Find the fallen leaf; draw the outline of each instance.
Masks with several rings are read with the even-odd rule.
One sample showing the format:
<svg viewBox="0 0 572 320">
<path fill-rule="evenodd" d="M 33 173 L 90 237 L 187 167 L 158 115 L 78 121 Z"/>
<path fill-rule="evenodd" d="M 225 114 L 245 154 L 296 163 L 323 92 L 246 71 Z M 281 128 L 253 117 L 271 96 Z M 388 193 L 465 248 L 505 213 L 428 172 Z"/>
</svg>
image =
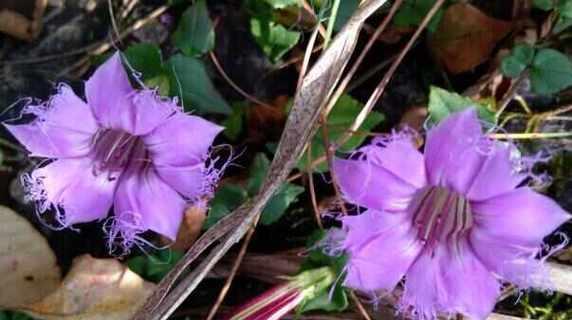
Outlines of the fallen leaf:
<svg viewBox="0 0 572 320">
<path fill-rule="evenodd" d="M 249 107 L 247 111 L 248 135 L 251 141 L 256 142 L 267 141 L 271 137 L 279 137 L 286 118 L 286 114 L 285 109 L 289 99 L 287 96 L 279 96 L 269 105 L 260 105 L 256 104 Z"/>
<path fill-rule="evenodd" d="M 55 256 L 44 237 L 24 218 L 7 207 L 0 206 L 0 275 L 0 308 L 13 308 L 18 307 L 39 301 L 47 295 L 56 290 L 61 280 L 60 271 Z"/>
<path fill-rule="evenodd" d="M 186 210 L 184 214 L 184 218 L 179 230 L 176 241 L 172 246 L 173 249 L 185 250 L 191 247 L 200 234 L 204 223 L 206 219 L 206 214 L 207 206 L 199 204 L 191 207 Z"/>
<path fill-rule="evenodd" d="M 450 72 L 454 74 L 461 73 L 472 69 L 489 59 L 490 55 L 497 43 L 509 33 L 512 27 L 511 23 L 497 19 L 488 16 L 472 5 L 463 3 L 459 3 L 449 7 L 446 11 L 437 30 L 430 36 L 430 46 L 436 57 L 446 68 Z"/>
<path fill-rule="evenodd" d="M 139 276 L 114 259 L 96 259 L 88 255 L 83 255 L 75 259 L 71 269 L 58 289 L 40 301 L 21 309 L 32 316 L 48 320 L 73 320 L 78 319 L 87 320 L 130 319 L 135 312 L 153 290 L 156 285 L 145 281 Z"/>
</svg>

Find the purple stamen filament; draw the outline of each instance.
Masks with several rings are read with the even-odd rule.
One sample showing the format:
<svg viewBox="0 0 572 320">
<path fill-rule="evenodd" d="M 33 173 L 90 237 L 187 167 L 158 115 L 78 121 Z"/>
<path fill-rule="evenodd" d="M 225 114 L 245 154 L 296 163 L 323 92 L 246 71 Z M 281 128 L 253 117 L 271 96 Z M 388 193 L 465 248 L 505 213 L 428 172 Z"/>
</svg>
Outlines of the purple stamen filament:
<svg viewBox="0 0 572 320">
<path fill-rule="evenodd" d="M 428 249 L 432 250 L 439 242 L 443 241 L 452 240 L 455 244 L 461 235 L 466 233 L 473 226 L 473 218 L 469 203 L 463 196 L 446 188 L 440 187 L 428 187 L 419 192 L 415 197 L 413 204 L 413 217 L 414 225 L 418 230 L 418 238 L 425 243 Z"/>
<path fill-rule="evenodd" d="M 103 129 L 96 133 L 93 139 L 93 154 L 96 164 L 94 168 L 94 174 L 98 174 L 102 172 L 108 172 L 110 175 L 110 179 L 113 179 L 112 173 L 117 173 L 123 171 L 130 160 L 135 158 L 134 154 L 145 154 L 145 148 L 142 140 L 138 137 L 122 131 L 110 129 Z"/>
</svg>

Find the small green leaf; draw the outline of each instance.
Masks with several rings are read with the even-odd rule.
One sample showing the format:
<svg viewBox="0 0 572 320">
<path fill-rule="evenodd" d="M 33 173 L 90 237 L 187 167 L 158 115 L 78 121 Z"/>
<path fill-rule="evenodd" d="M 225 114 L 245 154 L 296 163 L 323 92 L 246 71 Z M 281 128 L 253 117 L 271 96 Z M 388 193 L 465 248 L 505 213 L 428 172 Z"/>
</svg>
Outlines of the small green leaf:
<svg viewBox="0 0 572 320">
<path fill-rule="evenodd" d="M 224 128 L 224 135 L 229 139 L 233 141 L 237 140 L 243 128 L 244 109 L 241 105 L 237 104 L 232 104 L 232 113 L 221 123 Z"/>
<path fill-rule="evenodd" d="M 343 135 L 348 128 L 352 125 L 355 119 L 363 107 L 362 103 L 354 99 L 348 95 L 342 95 L 339 99 L 330 113 L 327 120 L 328 132 L 328 138 L 330 143 L 334 142 Z M 377 125 L 385 119 L 382 114 L 374 111 L 370 113 L 360 128 L 360 133 L 354 135 L 344 144 L 338 150 L 343 151 L 351 151 L 363 143 L 367 136 L 363 133 L 371 131 Z M 325 155 L 325 150 L 323 136 L 319 130 L 313 138 L 311 147 L 312 157 L 312 161 Z M 304 170 L 307 165 L 307 151 L 298 163 L 298 168 Z M 317 172 L 324 172 L 328 170 L 327 163 L 322 163 L 314 169 Z"/>
<path fill-rule="evenodd" d="M 260 222 L 264 225 L 269 225 L 279 220 L 286 211 L 289 206 L 297 200 L 298 195 L 304 191 L 303 187 L 294 184 L 288 183 L 284 183 L 279 189 L 273 197 L 269 200 L 261 214 L 261 218 Z"/>
<path fill-rule="evenodd" d="M 170 80 L 168 75 L 165 71 L 165 73 L 154 77 L 144 81 L 146 86 L 150 87 L 151 88 L 156 88 L 158 89 L 161 96 L 168 96 L 170 93 Z"/>
<path fill-rule="evenodd" d="M 196 56 L 204 54 L 210 51 L 214 48 L 215 36 L 213 24 L 209 16 L 207 5 L 205 0 L 198 0 L 184 12 L 176 30 L 173 35 L 174 45 L 187 55 L 192 56 Z"/>
<path fill-rule="evenodd" d="M 150 79 L 164 73 L 161 51 L 159 47 L 153 44 L 147 43 L 140 43 L 129 46 L 124 53 L 130 66 L 136 71 L 141 73 L 144 80 Z"/>
<path fill-rule="evenodd" d="M 138 274 L 145 279 L 155 282 L 159 282 L 173 267 L 182 257 L 184 254 L 179 251 L 168 249 L 164 249 L 150 255 L 142 255 L 131 258 L 126 262 L 130 270 Z"/>
<path fill-rule="evenodd" d="M 208 229 L 221 219 L 230 213 L 247 199 L 248 195 L 245 189 L 240 186 L 229 184 L 225 184 L 217 190 L 213 199 L 210 204 L 210 209 L 206 220 L 203 227 L 204 229 Z"/>
<path fill-rule="evenodd" d="M 168 62 L 170 85 L 170 91 L 172 96 L 180 96 L 184 105 L 186 110 L 191 110 L 196 107 L 199 111 L 207 113 L 231 114 L 232 110 L 213 85 L 209 77 L 206 69 L 202 61 L 196 58 L 183 56 L 180 53 L 171 57 Z"/>
<path fill-rule="evenodd" d="M 539 9 L 546 11 L 552 10 L 554 7 L 556 1 L 559 1 L 557 0 L 533 0 L 533 6 Z"/>
<path fill-rule="evenodd" d="M 534 58 L 535 53 L 535 49 L 531 46 L 526 44 L 520 44 L 513 48 L 510 55 L 504 58 L 501 64 L 501 70 L 504 75 L 514 78 L 518 77 L 532 62 Z"/>
<path fill-rule="evenodd" d="M 560 0 L 558 7 L 558 11 L 561 17 L 562 16 L 568 18 L 572 18 L 572 0 Z"/>
<path fill-rule="evenodd" d="M 572 18 L 561 15 L 560 14 L 553 29 L 554 34 L 555 33 L 559 33 L 572 26 Z"/>
<path fill-rule="evenodd" d="M 272 62 L 278 62 L 282 56 L 296 45 L 300 39 L 301 33 L 296 31 L 291 31 L 272 21 L 262 18 L 255 17 L 250 20 L 251 33 L 254 35 L 255 40 Z"/>
<path fill-rule="evenodd" d="M 267 172 L 270 165 L 269 159 L 262 153 L 258 153 L 255 157 L 249 171 L 249 177 L 247 185 L 247 191 L 250 196 L 254 196 L 259 190 L 265 177 Z"/>
<path fill-rule="evenodd" d="M 324 290 L 318 295 L 312 299 L 302 302 L 296 311 L 299 313 L 302 313 L 314 310 L 320 310 L 330 312 L 339 312 L 343 311 L 347 308 L 349 304 L 347 294 L 345 290 L 341 284 L 336 284 L 336 285 L 332 293 L 330 295 L 330 290 Z"/>
<path fill-rule="evenodd" d="M 540 49 L 535 56 L 530 71 L 530 78 L 532 86 L 532 90 L 537 94 L 548 95 L 556 93 L 572 85 L 572 63 L 567 56 L 553 49 Z"/>
<path fill-rule="evenodd" d="M 465 109 L 472 106 L 477 107 L 479 112 L 479 117 L 483 120 L 491 123 L 495 123 L 494 113 L 487 106 L 468 98 L 455 93 L 450 92 L 435 86 L 431 86 L 430 91 L 428 107 L 428 111 L 432 122 L 437 123 L 447 117 L 451 114 Z"/>
<path fill-rule="evenodd" d="M 393 20 L 395 25 L 402 27 L 418 26 L 428 13 L 434 4 L 436 0 L 405 0 L 395 15 Z M 430 22 L 427 28 L 430 32 L 435 32 L 444 13 L 443 9 L 439 9 Z"/>
</svg>

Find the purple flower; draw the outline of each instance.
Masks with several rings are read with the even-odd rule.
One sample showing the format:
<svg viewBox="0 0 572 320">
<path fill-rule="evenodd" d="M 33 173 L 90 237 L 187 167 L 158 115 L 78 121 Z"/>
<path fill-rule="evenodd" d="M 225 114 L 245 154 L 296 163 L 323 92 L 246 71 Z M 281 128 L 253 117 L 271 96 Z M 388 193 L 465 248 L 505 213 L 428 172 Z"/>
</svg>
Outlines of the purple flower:
<svg viewBox="0 0 572 320">
<path fill-rule="evenodd" d="M 122 65 L 120 54 L 116 53 L 98 69 L 85 84 L 86 103 L 67 86 L 61 84 L 58 91 L 47 103 L 26 106 L 23 114 L 33 114 L 35 118 L 32 122 L 20 125 L 5 125 L 10 132 L 31 152 L 31 156 L 53 159 L 46 165 L 37 169 L 22 178 L 30 199 L 38 202 L 38 211 L 42 213 L 51 208 L 56 212 L 55 218 L 59 227 L 66 227 L 76 224 L 105 218 L 113 205 L 114 211 L 106 226 L 111 245 L 119 241 L 126 250 L 139 240 L 144 241 L 137 235 L 149 230 L 174 240 L 188 202 L 197 202 L 210 192 L 219 172 L 206 162 L 211 144 L 222 128 L 201 118 L 184 114 L 175 101 L 159 98 L 154 90 L 134 90 Z"/>
<path fill-rule="evenodd" d="M 418 151 L 407 134 L 395 134 L 389 139 L 379 140 L 359 150 L 357 159 L 336 159 L 334 165 L 344 197 L 350 202 L 367 209 L 362 215 L 342 217 L 345 236 L 336 249 L 345 250 L 349 257 L 345 285 L 365 292 L 390 291 L 405 277 L 404 291 L 400 304 L 400 310 L 412 312 L 422 319 L 433 319 L 440 313 L 450 314 L 461 313 L 476 319 L 484 319 L 493 309 L 501 286 L 500 281 L 510 281 L 521 287 L 530 287 L 532 277 L 542 276 L 541 262 L 535 259 L 541 249 L 543 238 L 568 219 L 569 215 L 553 201 L 525 186 L 520 186 L 527 176 L 515 170 L 515 146 L 491 140 L 483 134 L 474 107 L 452 115 L 428 132 L 424 155 Z"/>
</svg>

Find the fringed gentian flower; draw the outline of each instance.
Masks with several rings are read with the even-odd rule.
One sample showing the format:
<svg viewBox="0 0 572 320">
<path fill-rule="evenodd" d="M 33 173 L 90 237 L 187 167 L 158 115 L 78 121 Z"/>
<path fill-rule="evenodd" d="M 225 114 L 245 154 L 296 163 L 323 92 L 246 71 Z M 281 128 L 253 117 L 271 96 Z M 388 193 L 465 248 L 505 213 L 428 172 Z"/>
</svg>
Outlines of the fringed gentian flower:
<svg viewBox="0 0 572 320">
<path fill-rule="evenodd" d="M 38 210 L 41 214 L 49 209 L 54 209 L 57 226 L 62 228 L 76 224 L 105 218 L 113 205 L 114 214 L 105 225 L 110 245 L 119 244 L 127 251 L 135 242 L 144 240 L 138 235 L 146 231 L 153 231 L 174 241 L 186 206 L 190 202 L 197 202 L 210 192 L 220 173 L 206 162 L 211 144 L 222 128 L 199 117 L 185 114 L 177 105 L 176 101 L 160 98 L 153 89 L 134 90 L 122 65 L 120 54 L 116 53 L 97 70 L 85 85 L 86 104 L 68 86 L 60 85 L 57 93 L 47 103 L 25 106 L 24 113 L 36 116 L 32 123 L 4 126 L 31 152 L 31 156 L 52 159 L 47 165 L 36 169 L 22 179 L 28 192 L 28 197 L 38 203 Z"/>
<path fill-rule="evenodd" d="M 439 314 L 462 313 L 474 319 L 484 319 L 492 310 L 499 293 L 502 281 L 510 281 L 523 288 L 530 287 L 532 278 L 542 275 L 541 261 L 535 259 L 541 250 L 543 238 L 549 234 L 570 217 L 552 200 L 523 185 L 526 175 L 515 170 L 515 155 L 517 151 L 513 145 L 492 140 L 483 135 L 475 108 L 470 108 L 450 116 L 428 132 L 424 155 L 413 144 L 411 135 L 397 133 L 389 138 L 378 140 L 358 151 L 357 158 L 335 159 L 334 166 L 345 199 L 367 210 L 362 215 L 342 217 L 344 236 L 333 248 L 343 250 L 349 255 L 345 285 L 374 294 L 391 291 L 405 277 L 404 290 L 399 309 L 416 315 L 420 319 L 433 319 Z"/>
</svg>

